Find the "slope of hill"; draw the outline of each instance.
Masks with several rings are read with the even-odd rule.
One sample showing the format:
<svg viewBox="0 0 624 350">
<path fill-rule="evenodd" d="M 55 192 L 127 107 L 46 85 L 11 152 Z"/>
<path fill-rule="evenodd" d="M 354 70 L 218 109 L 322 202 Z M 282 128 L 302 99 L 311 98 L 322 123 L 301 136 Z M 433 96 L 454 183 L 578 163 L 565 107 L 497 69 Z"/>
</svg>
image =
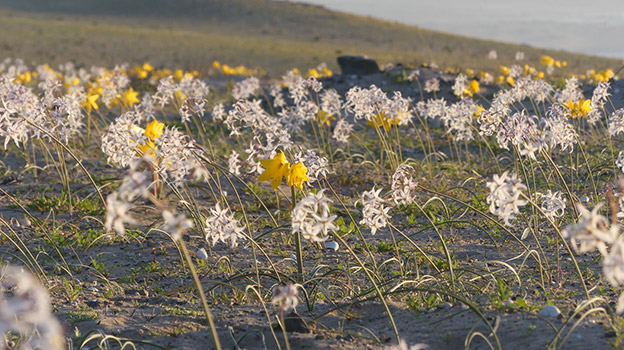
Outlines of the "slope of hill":
<svg viewBox="0 0 624 350">
<path fill-rule="evenodd" d="M 387 21 L 335 12 L 316 6 L 269 0 L 108 0 L 104 2 L 95 0 L 0 0 L 0 30 L 11 35 L 0 36 L 0 56 L 22 57 L 31 61 L 57 63 L 72 60 L 80 64 L 100 64 L 109 65 L 123 61 L 134 63 L 148 61 L 158 65 L 173 65 L 203 70 L 214 60 L 263 68 L 275 75 L 294 67 L 310 67 L 325 61 L 335 70 L 335 56 L 342 54 L 366 54 L 384 63 L 410 63 L 435 62 L 441 66 L 467 67 L 494 70 L 502 63 L 509 64 L 518 50 L 524 51 L 529 62 L 535 63 L 543 53 L 569 61 L 569 71 L 582 71 L 589 68 L 617 68 L 621 62 L 617 60 L 532 48 L 528 46 L 507 44 L 452 35 Z M 499 61 L 486 60 L 486 53 L 492 49 L 498 50 Z"/>
</svg>

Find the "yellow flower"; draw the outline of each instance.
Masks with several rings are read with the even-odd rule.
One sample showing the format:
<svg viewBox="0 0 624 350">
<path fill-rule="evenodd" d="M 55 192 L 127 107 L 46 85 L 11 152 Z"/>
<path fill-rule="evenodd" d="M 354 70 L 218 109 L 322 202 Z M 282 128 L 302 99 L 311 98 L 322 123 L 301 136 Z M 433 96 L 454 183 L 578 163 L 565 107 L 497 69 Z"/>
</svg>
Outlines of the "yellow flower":
<svg viewBox="0 0 624 350">
<path fill-rule="evenodd" d="M 149 63 L 145 62 L 142 67 L 143 70 L 149 72 L 153 71 L 154 69 L 154 67 Z"/>
<path fill-rule="evenodd" d="M 288 185 L 292 187 L 295 187 L 301 190 L 304 182 L 308 182 L 309 180 L 307 173 L 307 168 L 303 165 L 304 164 L 300 162 L 289 168 L 287 174 L 286 174 Z"/>
<path fill-rule="evenodd" d="M 502 75 L 509 75 L 510 73 L 510 68 L 502 65 L 500 67 L 499 65 L 499 70 Z"/>
<path fill-rule="evenodd" d="M 332 115 L 325 112 L 319 109 L 316 119 L 316 120 L 321 128 L 323 124 L 326 124 L 328 128 L 329 126 L 330 128 L 331 121 L 336 120 L 336 118 Z"/>
<path fill-rule="evenodd" d="M 137 126 L 133 126 L 133 130 L 138 132 L 142 132 L 149 140 L 145 143 L 141 143 L 137 146 L 141 153 L 141 155 L 149 155 L 153 157 L 155 156 L 154 150 L 156 150 L 155 140 L 161 137 L 164 129 L 164 124 L 155 120 L 147 124 L 145 130 Z"/>
<path fill-rule="evenodd" d="M 146 136 L 151 140 L 153 141 L 161 137 L 164 129 L 164 123 L 162 123 L 156 120 L 153 120 L 153 121 L 147 124 L 144 134 Z"/>
<path fill-rule="evenodd" d="M 83 108 L 84 106 L 88 114 L 90 114 L 92 110 L 98 110 L 98 106 L 96 102 L 98 99 L 100 95 L 98 94 L 90 94 L 92 95 L 88 95 L 87 99 L 83 102 Z"/>
<path fill-rule="evenodd" d="M 139 103 L 140 101 L 138 98 L 139 93 L 135 91 L 134 91 L 132 87 L 131 87 L 123 94 L 123 98 L 125 103 L 128 107 L 132 107 L 135 103 Z"/>
<path fill-rule="evenodd" d="M 568 102 L 562 104 L 569 110 L 568 118 L 574 118 L 587 117 L 587 115 L 591 110 L 591 100 L 586 100 L 582 97 L 578 102 L 574 103 L 572 100 L 568 100 Z"/>
<path fill-rule="evenodd" d="M 283 152 L 278 151 L 277 155 L 272 159 L 260 159 L 260 163 L 266 170 L 259 176 L 258 181 L 272 181 L 272 187 L 275 191 L 281 183 L 283 178 L 289 171 L 290 165 L 285 156 Z"/>
<path fill-rule="evenodd" d="M 481 115 L 481 114 L 485 109 L 484 107 L 479 104 L 476 105 L 477 110 L 474 113 L 473 119 L 478 119 Z"/>
<path fill-rule="evenodd" d="M 367 124 L 372 127 L 383 127 L 386 132 L 391 131 L 391 126 L 395 123 L 390 118 L 386 116 L 385 112 L 383 112 L 376 114 L 375 117 L 368 120 Z"/>
<path fill-rule="evenodd" d="M 550 56 L 545 55 L 541 56 L 540 60 L 542 64 L 552 67 L 555 63 L 555 59 Z"/>
</svg>

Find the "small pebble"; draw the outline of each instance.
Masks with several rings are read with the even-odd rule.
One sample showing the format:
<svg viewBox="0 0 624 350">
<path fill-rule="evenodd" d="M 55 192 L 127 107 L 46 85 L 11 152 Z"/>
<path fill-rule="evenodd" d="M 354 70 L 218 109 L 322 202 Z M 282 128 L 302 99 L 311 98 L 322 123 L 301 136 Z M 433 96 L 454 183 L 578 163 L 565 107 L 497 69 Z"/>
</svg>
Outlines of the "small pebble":
<svg viewBox="0 0 624 350">
<path fill-rule="evenodd" d="M 208 255 L 205 249 L 204 248 L 200 248 L 196 253 L 195 257 L 201 260 L 206 260 L 208 257 Z"/>
<path fill-rule="evenodd" d="M 584 203 L 588 203 L 589 202 L 589 198 L 586 196 L 582 196 L 580 199 L 580 201 Z"/>
<path fill-rule="evenodd" d="M 561 313 L 559 309 L 555 306 L 551 305 L 546 305 L 539 313 L 540 316 L 550 318 L 554 318 L 558 317 Z"/>
<path fill-rule="evenodd" d="M 325 245 L 326 249 L 330 250 L 337 251 L 339 247 L 338 243 L 334 241 L 328 241 L 324 243 L 326 244 Z"/>
<path fill-rule="evenodd" d="M 448 309 L 452 308 L 452 304 L 448 302 L 445 303 L 438 306 L 440 307 L 438 308 L 443 309 Z"/>
</svg>

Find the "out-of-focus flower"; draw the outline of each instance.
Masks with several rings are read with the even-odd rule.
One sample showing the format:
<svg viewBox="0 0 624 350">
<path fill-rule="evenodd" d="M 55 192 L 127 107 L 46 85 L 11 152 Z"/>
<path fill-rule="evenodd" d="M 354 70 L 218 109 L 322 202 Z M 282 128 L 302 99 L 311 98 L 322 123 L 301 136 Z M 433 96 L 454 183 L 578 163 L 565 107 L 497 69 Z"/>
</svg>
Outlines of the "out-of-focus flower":
<svg viewBox="0 0 624 350">
<path fill-rule="evenodd" d="M 31 274 L 18 267 L 6 266 L 0 268 L 0 348 L 4 349 L 5 341 L 3 336 L 9 332 L 20 334 L 21 338 L 17 350 L 58 350 L 65 349 L 62 326 L 53 315 L 51 309 L 48 292 Z"/>
<path fill-rule="evenodd" d="M 297 286 L 291 282 L 287 282 L 289 283 L 285 286 L 274 287 L 273 293 L 272 304 L 279 306 L 282 311 L 286 311 L 290 309 L 295 309 L 298 304 L 297 290 Z"/>
<path fill-rule="evenodd" d="M 175 241 L 181 239 L 183 233 L 194 226 L 192 221 L 182 214 L 177 215 L 167 210 L 163 210 L 162 215 L 164 222 L 163 230 L 170 234 L 171 238 Z"/>
<path fill-rule="evenodd" d="M 134 91 L 132 87 L 131 87 L 126 91 L 124 92 L 123 97 L 123 101 L 125 105 L 131 108 L 134 104 L 139 103 L 140 101 L 138 97 L 139 93 L 135 91 Z"/>
<path fill-rule="evenodd" d="M 562 230 L 563 237 L 570 239 L 573 248 L 578 252 L 582 253 L 591 251 L 598 249 L 603 255 L 607 256 L 607 244 L 613 243 L 618 236 L 620 227 L 616 224 L 610 225 L 608 218 L 598 213 L 603 203 L 598 204 L 591 212 L 581 203 L 577 203 L 576 206 L 580 216 L 576 224 L 569 225 Z"/>
</svg>

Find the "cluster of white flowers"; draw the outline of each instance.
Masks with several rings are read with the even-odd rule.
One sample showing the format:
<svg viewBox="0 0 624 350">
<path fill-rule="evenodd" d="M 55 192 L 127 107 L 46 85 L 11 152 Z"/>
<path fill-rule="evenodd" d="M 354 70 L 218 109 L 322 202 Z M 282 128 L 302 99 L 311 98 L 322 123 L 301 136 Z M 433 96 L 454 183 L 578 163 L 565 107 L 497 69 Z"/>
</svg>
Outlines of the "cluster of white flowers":
<svg viewBox="0 0 624 350">
<path fill-rule="evenodd" d="M 158 163 L 157 173 L 161 176 L 162 179 L 176 186 L 180 186 L 187 181 L 198 179 L 198 177 L 193 175 L 201 174 L 205 169 L 194 154 L 194 152 L 200 152 L 192 144 L 192 140 L 186 135 L 175 128 L 165 127 L 161 136 L 155 140 L 156 149 L 154 150 L 155 158 Z"/>
<path fill-rule="evenodd" d="M 338 217 L 335 215 L 330 215 L 330 209 L 329 205 L 332 201 L 324 196 L 324 189 L 315 194 L 313 193 L 305 197 L 300 201 L 296 205 L 292 212 L 292 216 L 291 220 L 293 233 L 301 233 L 304 238 L 316 242 L 323 242 L 329 238 L 330 231 L 335 231 L 339 228 L 332 222 Z"/>
<path fill-rule="evenodd" d="M 591 108 L 588 114 L 587 119 L 588 123 L 595 124 L 602 119 L 604 107 L 610 95 L 609 91 L 610 87 L 610 82 L 599 82 L 593 92 L 590 104 Z"/>
<path fill-rule="evenodd" d="M 409 106 L 410 100 L 402 97 L 401 92 L 395 91 L 391 99 L 379 88 L 372 84 L 368 89 L 356 86 L 347 91 L 345 108 L 349 111 L 353 113 L 356 120 L 364 118 L 368 121 L 373 121 L 379 114 L 383 113 L 387 119 L 398 125 L 407 125 L 413 117 Z"/>
<path fill-rule="evenodd" d="M 2 266 L 0 270 L 0 350 L 5 348 L 4 336 L 9 332 L 20 335 L 21 339 L 18 345 L 18 350 L 60 350 L 66 348 L 61 325 L 51 312 L 51 307 L 47 290 L 29 273 L 20 268 L 11 266 Z"/>
<path fill-rule="evenodd" d="M 394 202 L 398 205 L 408 205 L 415 202 L 417 183 L 413 177 L 415 169 L 411 166 L 406 164 L 400 164 L 397 168 L 392 177 L 391 189 Z"/>
<path fill-rule="evenodd" d="M 103 152 L 107 157 L 107 163 L 122 167 L 126 167 L 130 165 L 133 160 L 137 158 L 140 153 L 138 149 L 139 144 L 145 144 L 148 140 L 141 128 L 135 125 L 143 121 L 143 116 L 133 111 L 128 111 L 117 118 L 114 122 L 110 124 L 108 131 L 101 137 L 101 148 Z"/>
<path fill-rule="evenodd" d="M 529 202 L 520 199 L 523 190 L 526 190 L 526 186 L 520 180 L 515 173 L 509 176 L 507 171 L 500 175 L 495 174 L 493 177 L 493 181 L 486 184 L 490 192 L 486 200 L 490 205 L 489 209 L 491 213 L 497 215 L 499 218 L 504 220 L 505 225 L 511 226 L 511 221 L 513 221 L 519 213 L 519 207 L 527 204 Z"/>
<path fill-rule="evenodd" d="M 206 218 L 205 240 L 213 245 L 220 241 L 230 246 L 232 249 L 238 246 L 238 239 L 246 239 L 246 237 L 243 233 L 245 228 L 240 224 L 239 220 L 235 219 L 233 214 L 229 212 L 228 208 L 221 209 L 219 202 L 214 207 L 210 209 L 210 216 Z"/>
<path fill-rule="evenodd" d="M 424 90 L 429 93 L 432 93 L 440 91 L 440 82 L 438 78 L 431 78 L 425 82 L 425 85 Z"/>
<path fill-rule="evenodd" d="M 245 99 L 249 98 L 255 95 L 260 89 L 260 82 L 258 78 L 254 77 L 250 77 L 248 78 L 236 83 L 233 87 L 232 91 L 232 95 L 236 100 Z"/>
<path fill-rule="evenodd" d="M 70 136 L 77 133 L 83 126 L 83 114 L 81 110 L 81 100 L 84 93 L 80 89 L 75 89 L 66 95 L 58 97 L 48 92 L 55 91 L 56 85 L 51 87 L 44 87 L 43 96 L 37 96 L 32 89 L 13 83 L 14 78 L 8 73 L 0 74 L 0 99 L 3 103 L 0 107 L 0 138 L 4 138 L 4 145 L 5 149 L 12 140 L 18 148 L 32 138 L 42 138 L 49 141 L 53 137 L 64 143 L 69 142 Z"/>
<path fill-rule="evenodd" d="M 278 119 L 272 117 L 265 112 L 261 105 L 263 101 L 259 100 L 248 101 L 246 100 L 241 100 L 232 106 L 232 108 L 226 115 L 224 122 L 230 131 L 230 136 L 242 135 L 243 131 L 250 130 L 252 134 L 252 138 L 260 150 L 260 154 L 248 154 L 250 158 L 263 158 L 278 148 L 286 149 L 291 146 L 290 134 L 284 129 Z"/>
<path fill-rule="evenodd" d="M 321 110 L 328 114 L 334 116 L 332 117 L 339 118 L 341 115 L 342 108 L 343 103 L 340 94 L 334 89 L 328 89 L 323 91 L 320 95 L 321 102 L 320 106 Z"/>
<path fill-rule="evenodd" d="M 468 89 L 469 85 L 468 77 L 467 76 L 463 74 L 459 74 L 456 78 L 453 86 L 452 87 L 453 94 L 456 96 L 462 96 L 467 89 Z"/>
<path fill-rule="evenodd" d="M 553 220 L 555 218 L 559 218 L 563 216 L 565 212 L 567 200 L 563 196 L 563 194 L 559 191 L 553 192 L 549 189 L 546 194 L 538 194 L 541 202 L 541 208 L 544 213 Z"/>
<path fill-rule="evenodd" d="M 233 174 L 239 176 L 241 175 L 240 168 L 240 160 L 238 152 L 237 152 L 233 150 L 228 158 L 228 171 Z"/>
<path fill-rule="evenodd" d="M 307 169 L 308 183 L 311 184 L 326 177 L 329 172 L 328 167 L 328 159 L 325 157 L 319 156 L 315 151 L 311 150 L 307 150 L 304 155 L 301 151 L 296 156 L 297 162 L 301 162 L 305 165 Z"/>
<path fill-rule="evenodd" d="M 442 114 L 441 119 L 447 129 L 447 133 L 454 133 L 456 140 L 460 141 L 464 140 L 467 141 L 474 140 L 472 123 L 475 113 L 478 109 L 476 105 L 472 99 L 465 98 L 454 104 L 444 109 L 444 113 Z"/>
<path fill-rule="evenodd" d="M 386 202 L 384 199 L 379 196 L 382 189 L 375 190 L 374 187 L 369 191 L 365 191 L 361 194 L 361 198 L 357 201 L 362 204 L 362 219 L 359 223 L 368 226 L 371 230 L 371 234 L 375 234 L 378 230 L 387 226 L 389 217 L 390 206 L 385 206 Z"/>
<path fill-rule="evenodd" d="M 332 136 L 333 139 L 340 143 L 348 143 L 350 135 L 353 130 L 353 125 L 348 122 L 344 119 L 340 119 L 336 124 Z"/>
</svg>

